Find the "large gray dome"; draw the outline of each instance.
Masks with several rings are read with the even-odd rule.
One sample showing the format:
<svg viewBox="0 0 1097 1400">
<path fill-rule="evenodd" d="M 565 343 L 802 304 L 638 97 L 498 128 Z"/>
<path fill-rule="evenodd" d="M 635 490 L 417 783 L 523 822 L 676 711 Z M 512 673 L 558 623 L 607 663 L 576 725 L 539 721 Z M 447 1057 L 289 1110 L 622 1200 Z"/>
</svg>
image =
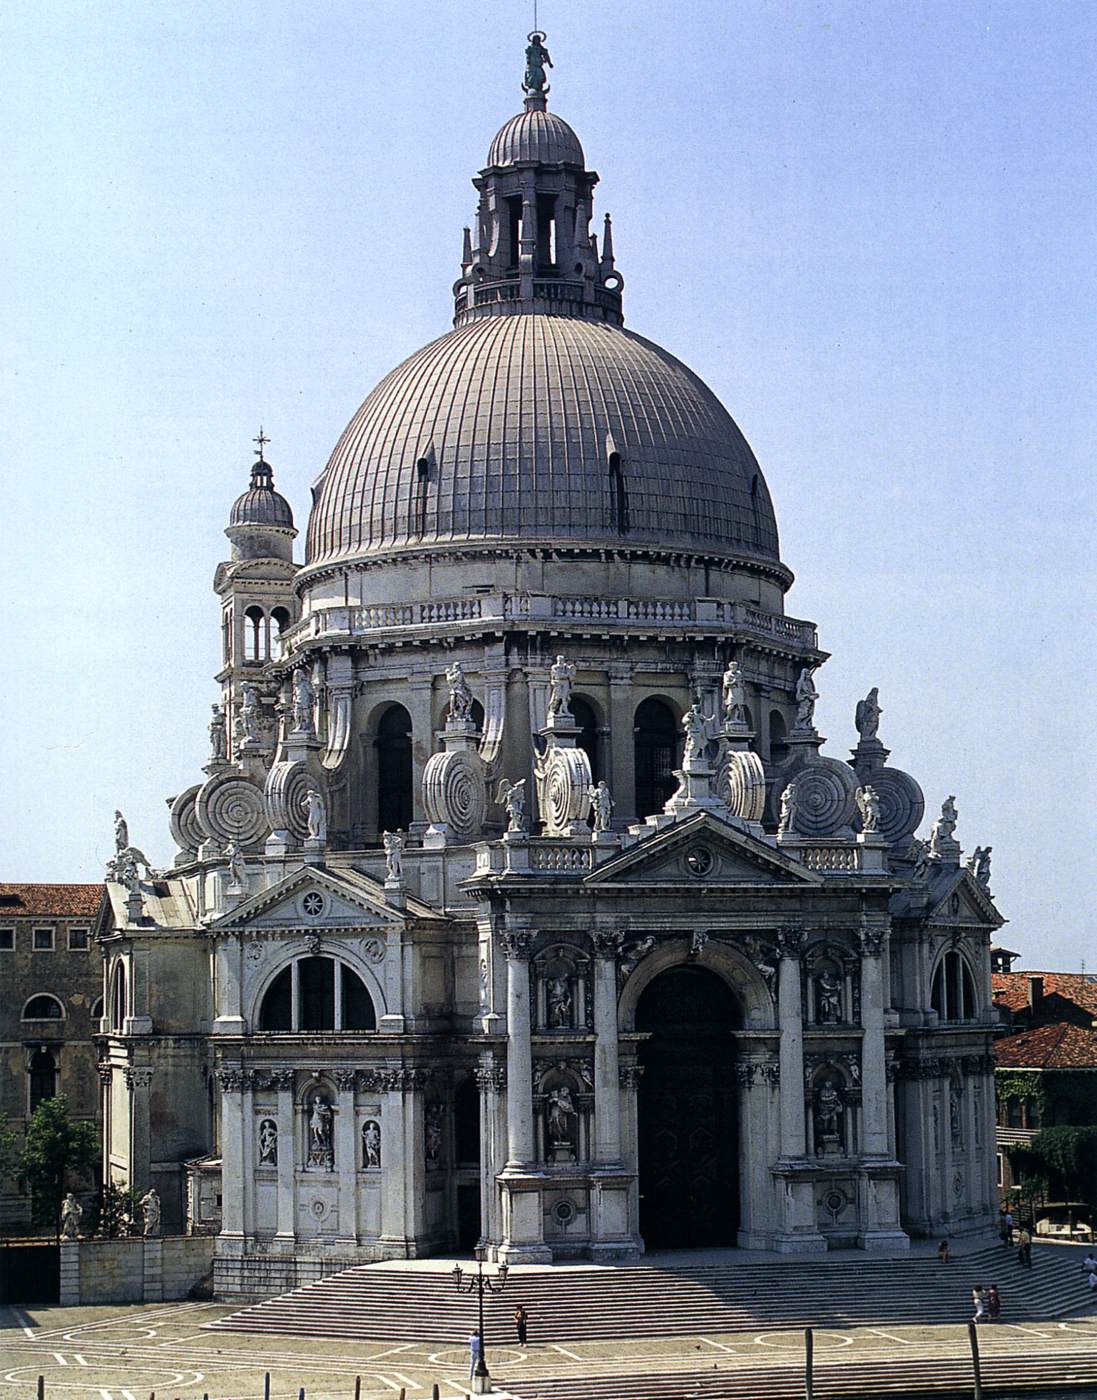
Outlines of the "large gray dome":
<svg viewBox="0 0 1097 1400">
<path fill-rule="evenodd" d="M 307 564 L 375 556 L 400 548 L 483 541 L 643 544 L 777 559 L 778 535 L 768 491 L 750 445 L 716 397 L 693 373 L 661 348 L 615 325 L 563 316 L 520 314 L 474 320 L 427 345 L 384 378 L 352 418 L 316 487 L 307 538 Z"/>
</svg>

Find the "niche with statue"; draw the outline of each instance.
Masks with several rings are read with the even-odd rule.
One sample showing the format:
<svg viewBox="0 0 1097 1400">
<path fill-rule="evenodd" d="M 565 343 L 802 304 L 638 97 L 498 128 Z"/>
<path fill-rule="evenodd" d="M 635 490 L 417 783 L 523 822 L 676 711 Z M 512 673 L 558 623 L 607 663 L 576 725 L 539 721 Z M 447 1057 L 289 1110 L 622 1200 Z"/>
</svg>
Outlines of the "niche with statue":
<svg viewBox="0 0 1097 1400">
<path fill-rule="evenodd" d="M 535 1062 L 533 1107 L 538 1131 L 538 1158 L 555 1166 L 590 1160 L 591 1120 L 593 1108 L 593 1067 L 581 1061 Z"/>
<path fill-rule="evenodd" d="M 554 943 L 541 949 L 531 960 L 532 996 L 535 1026 L 541 1031 L 588 1030 L 594 1023 L 590 992 L 590 959 L 577 945 Z"/>
</svg>

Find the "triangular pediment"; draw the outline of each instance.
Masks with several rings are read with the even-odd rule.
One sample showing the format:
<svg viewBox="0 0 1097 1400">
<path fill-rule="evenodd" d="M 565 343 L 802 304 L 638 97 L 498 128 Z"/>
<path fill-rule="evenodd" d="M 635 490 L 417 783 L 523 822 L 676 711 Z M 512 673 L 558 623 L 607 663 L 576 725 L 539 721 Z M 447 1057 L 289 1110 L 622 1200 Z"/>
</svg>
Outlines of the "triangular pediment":
<svg viewBox="0 0 1097 1400">
<path fill-rule="evenodd" d="M 439 917 L 436 912 L 416 899 L 408 898 L 404 909 L 388 904 L 382 884 L 356 871 L 334 871 L 320 866 L 304 866 L 254 895 L 210 924 L 212 929 L 284 930 L 314 927 L 318 929 L 380 927 L 404 923 L 408 917 L 419 918 Z"/>
<path fill-rule="evenodd" d="M 960 869 L 932 890 L 927 921 L 932 924 L 965 925 L 976 927 L 1000 927 L 1005 921 L 996 908 L 989 894 L 967 869 Z"/>
<path fill-rule="evenodd" d="M 598 867 L 583 882 L 587 884 L 636 883 L 696 885 L 700 883 L 721 884 L 823 884 L 822 877 L 756 836 L 728 824 L 709 812 L 702 812 L 652 835 Z"/>
</svg>

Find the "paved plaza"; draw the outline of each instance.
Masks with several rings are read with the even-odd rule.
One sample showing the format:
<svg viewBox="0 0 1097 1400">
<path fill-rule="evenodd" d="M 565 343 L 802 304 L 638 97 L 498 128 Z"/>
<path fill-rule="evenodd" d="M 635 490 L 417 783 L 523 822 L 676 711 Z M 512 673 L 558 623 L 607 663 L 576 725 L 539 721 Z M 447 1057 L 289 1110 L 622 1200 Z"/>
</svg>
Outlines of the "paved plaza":
<svg viewBox="0 0 1097 1400">
<path fill-rule="evenodd" d="M 260 1400 L 265 1372 L 270 1372 L 272 1400 L 296 1400 L 302 1387 L 308 1400 L 350 1400 L 360 1375 L 362 1397 L 393 1396 L 405 1388 L 407 1400 L 427 1400 L 435 1383 L 443 1400 L 468 1395 L 466 1354 L 462 1347 L 413 1343 L 325 1342 L 310 1338 L 257 1336 L 209 1331 L 205 1325 L 231 1311 L 222 1304 L 181 1303 L 158 1306 L 0 1309 L 0 1400 L 28 1400 L 42 1374 L 47 1396 L 67 1400 L 173 1400 Z M 489 1358 L 499 1395 L 528 1400 L 565 1381 L 568 1395 L 603 1394 L 611 1377 L 705 1372 L 709 1382 L 726 1376 L 729 1391 L 739 1395 L 748 1369 L 766 1391 L 766 1378 L 803 1362 L 803 1335 L 796 1332 L 733 1333 L 624 1342 L 596 1341 L 557 1345 L 547 1338 L 521 1349 L 489 1337 Z M 928 1366 L 968 1355 L 965 1319 L 952 1326 L 867 1328 L 816 1333 L 816 1365 L 924 1361 Z M 1007 1322 L 981 1330 L 982 1352 L 990 1365 L 998 1357 L 1029 1358 L 1034 1373 L 1043 1359 L 1077 1355 L 1079 1376 L 1097 1378 L 1097 1315 L 1086 1314 L 1062 1321 L 1036 1324 Z"/>
</svg>

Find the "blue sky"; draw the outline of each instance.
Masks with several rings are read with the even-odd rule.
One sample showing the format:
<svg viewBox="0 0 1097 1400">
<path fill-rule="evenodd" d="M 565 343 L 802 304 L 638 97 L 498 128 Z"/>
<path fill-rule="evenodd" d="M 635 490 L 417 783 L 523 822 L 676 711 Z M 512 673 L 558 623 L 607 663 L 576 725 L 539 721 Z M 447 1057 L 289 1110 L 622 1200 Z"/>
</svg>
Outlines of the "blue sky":
<svg viewBox="0 0 1097 1400">
<path fill-rule="evenodd" d="M 540 0 L 555 67 L 550 105 L 574 125 L 600 178 L 597 209 L 612 211 L 629 326 L 683 357 L 719 394 L 754 446 L 775 499 L 785 560 L 798 575 L 787 609 L 816 621 L 832 658 L 818 675 L 820 728 L 839 757 L 853 744 L 852 706 L 874 683 L 881 688 L 882 738 L 927 792 L 927 819 L 955 792 L 964 847 L 990 843 L 1006 941 L 1034 965 L 1097 968 L 1091 893 L 1094 777 L 1089 678 L 1094 650 L 1095 233 L 1097 5 L 1029 0 L 814 4 L 775 0 L 614 5 Z M 172 857 L 164 801 L 198 776 L 217 660 L 218 612 L 210 587 L 230 504 L 246 481 L 253 435 L 265 425 L 277 481 L 305 525 L 309 486 L 358 403 L 387 369 L 446 328 L 473 176 L 497 127 L 516 110 L 531 6 L 488 0 L 475 7 L 402 0 L 156 5 L 126 0 L 19 0 L 0 11 L 0 117 L 9 139 L 0 191 L 3 332 L 0 443 L 9 647 L 2 816 L 4 879 L 97 879 L 112 844 L 112 809 L 125 810 L 134 840 L 159 861 Z"/>
</svg>

